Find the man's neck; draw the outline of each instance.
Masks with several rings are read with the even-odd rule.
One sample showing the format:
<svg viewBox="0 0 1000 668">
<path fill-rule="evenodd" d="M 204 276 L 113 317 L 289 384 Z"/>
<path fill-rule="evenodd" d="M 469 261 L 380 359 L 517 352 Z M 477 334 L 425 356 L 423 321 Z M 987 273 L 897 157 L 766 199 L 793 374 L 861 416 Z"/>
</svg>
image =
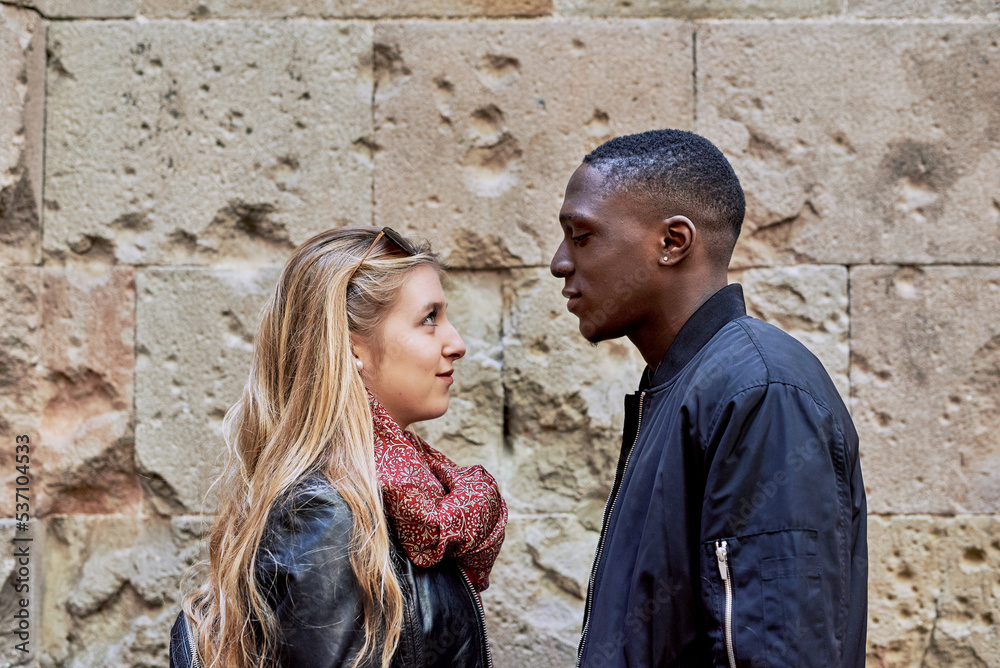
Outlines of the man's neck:
<svg viewBox="0 0 1000 668">
<path fill-rule="evenodd" d="M 648 320 L 628 337 L 638 350 L 651 370 L 655 372 L 680 330 L 697 310 L 715 294 L 727 285 L 727 280 L 724 276 L 700 281 L 686 282 L 693 288 L 679 294 L 667 294 L 651 312 Z"/>
</svg>

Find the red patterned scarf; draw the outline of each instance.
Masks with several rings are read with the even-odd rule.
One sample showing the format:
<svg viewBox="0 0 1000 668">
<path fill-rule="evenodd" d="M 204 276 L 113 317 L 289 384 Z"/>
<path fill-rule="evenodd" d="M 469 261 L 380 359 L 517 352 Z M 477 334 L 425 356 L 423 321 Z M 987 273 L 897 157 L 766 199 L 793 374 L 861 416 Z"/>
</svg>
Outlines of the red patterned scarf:
<svg viewBox="0 0 1000 668">
<path fill-rule="evenodd" d="M 411 432 L 404 432 L 369 391 L 369 400 L 373 416 L 376 466 L 383 493 L 384 504 L 407 554 L 417 566 L 428 567 L 442 560 L 446 554 L 456 559 L 478 592 L 489 586 L 489 574 L 503 542 L 508 513 L 495 479 L 481 466 L 460 467 Z"/>
</svg>

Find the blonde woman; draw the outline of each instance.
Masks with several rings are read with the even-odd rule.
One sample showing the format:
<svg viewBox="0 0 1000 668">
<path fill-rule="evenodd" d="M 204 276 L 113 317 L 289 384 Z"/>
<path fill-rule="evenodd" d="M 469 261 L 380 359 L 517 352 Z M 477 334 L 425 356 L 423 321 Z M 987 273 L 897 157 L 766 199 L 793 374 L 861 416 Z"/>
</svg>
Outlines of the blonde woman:
<svg viewBox="0 0 1000 668">
<path fill-rule="evenodd" d="M 447 411 L 454 362 L 465 354 L 464 342 L 447 318 L 439 261 L 428 249 L 416 247 L 392 230 L 354 227 L 322 232 L 295 250 L 262 314 L 249 381 L 225 420 L 230 460 L 221 480 L 218 513 L 209 538 L 208 582 L 186 599 L 171 636 L 171 665 L 240 668 L 283 666 L 335 668 L 436 666 L 485 668 L 491 664 L 479 592 L 487 587 L 490 570 L 502 544 L 508 512 L 493 477 L 480 466 L 459 467 L 407 429 L 413 423 L 437 417 Z"/>
</svg>

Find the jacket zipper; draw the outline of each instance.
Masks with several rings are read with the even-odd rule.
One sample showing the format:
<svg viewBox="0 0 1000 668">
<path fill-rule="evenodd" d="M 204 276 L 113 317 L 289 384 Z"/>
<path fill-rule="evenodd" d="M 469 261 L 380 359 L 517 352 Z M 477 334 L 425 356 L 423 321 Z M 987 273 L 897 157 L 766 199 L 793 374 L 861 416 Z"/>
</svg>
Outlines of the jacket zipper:
<svg viewBox="0 0 1000 668">
<path fill-rule="evenodd" d="M 188 640 L 191 652 L 192 668 L 202 668 L 202 665 L 198 651 L 197 639 L 193 628 L 185 613 L 184 617 L 185 627 L 188 636 Z"/>
<path fill-rule="evenodd" d="M 463 568 L 459 567 L 459 571 L 466 586 L 472 597 L 475 604 L 480 628 L 483 647 L 483 655 L 486 664 L 486 668 L 493 668 L 492 656 L 488 638 L 484 610 L 479 596 Z"/>
<path fill-rule="evenodd" d="M 587 621 L 583 629 L 575 668 L 581 668 L 583 652 L 586 645 L 591 617 L 593 598 L 597 572 L 602 554 L 606 535 L 607 524 L 612 514 L 630 461 L 640 434 L 644 403 L 645 391 L 640 393 L 636 435 L 626 459 L 618 489 L 614 490 L 606 503 L 603 526 L 601 535 L 588 586 L 588 596 L 585 613 Z"/>
<path fill-rule="evenodd" d="M 736 664 L 733 647 L 732 632 L 732 617 L 733 595 L 728 558 L 728 541 L 715 541 L 716 554 L 720 575 L 724 583 L 725 591 L 724 634 L 730 668 L 735 668 Z"/>
</svg>

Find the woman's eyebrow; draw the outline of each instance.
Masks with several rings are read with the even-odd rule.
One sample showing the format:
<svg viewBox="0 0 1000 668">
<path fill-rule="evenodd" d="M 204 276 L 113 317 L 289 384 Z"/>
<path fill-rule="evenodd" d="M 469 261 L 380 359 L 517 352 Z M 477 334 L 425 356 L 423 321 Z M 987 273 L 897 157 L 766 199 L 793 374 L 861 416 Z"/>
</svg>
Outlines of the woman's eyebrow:
<svg viewBox="0 0 1000 668">
<path fill-rule="evenodd" d="M 444 310 L 448 304 L 445 302 L 435 301 L 425 305 L 422 311 L 439 310 Z"/>
</svg>

